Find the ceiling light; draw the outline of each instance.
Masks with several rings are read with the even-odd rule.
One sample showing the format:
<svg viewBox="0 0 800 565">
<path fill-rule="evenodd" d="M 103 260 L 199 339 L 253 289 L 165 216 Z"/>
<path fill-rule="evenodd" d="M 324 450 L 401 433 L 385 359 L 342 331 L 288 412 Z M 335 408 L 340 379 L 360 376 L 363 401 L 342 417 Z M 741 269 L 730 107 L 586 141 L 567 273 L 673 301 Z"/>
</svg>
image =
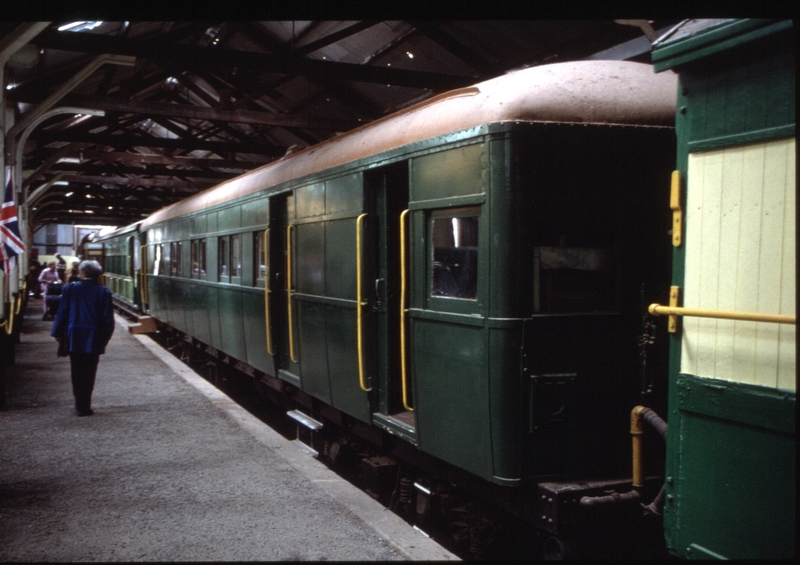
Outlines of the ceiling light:
<svg viewBox="0 0 800 565">
<path fill-rule="evenodd" d="M 86 198 L 89 199 L 93 198 L 94 197 L 90 194 L 86 194 Z"/>
<path fill-rule="evenodd" d="M 67 193 L 65 196 L 68 197 L 72 196 L 74 193 L 72 192 Z"/>
<path fill-rule="evenodd" d="M 87 23 L 83 21 L 77 21 L 79 22 L 74 22 L 60 26 L 57 31 L 66 31 L 72 29 L 85 23 Z"/>
<path fill-rule="evenodd" d="M 102 21 L 86 22 L 88 21 L 78 21 L 62 25 L 58 29 L 58 31 L 71 31 L 75 32 L 87 30 L 91 30 L 97 27 L 103 23 Z"/>
<path fill-rule="evenodd" d="M 408 57 L 413 59 L 414 57 L 413 53 L 409 52 L 406 53 Z"/>
</svg>

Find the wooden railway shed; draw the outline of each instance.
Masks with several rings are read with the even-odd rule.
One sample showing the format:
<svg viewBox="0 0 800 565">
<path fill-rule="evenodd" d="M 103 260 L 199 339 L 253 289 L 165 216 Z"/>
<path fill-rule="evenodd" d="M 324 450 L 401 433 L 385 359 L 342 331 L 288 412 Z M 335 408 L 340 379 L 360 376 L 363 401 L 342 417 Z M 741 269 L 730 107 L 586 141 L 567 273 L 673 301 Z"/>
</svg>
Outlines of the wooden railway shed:
<svg viewBox="0 0 800 565">
<path fill-rule="evenodd" d="M 7 111 L 0 113 L 0 159 L 9 176 L 24 253 L 18 256 L 20 266 L 10 278 L 0 272 L 3 353 L 12 359 L 14 301 L 21 300 L 27 263 L 36 256 L 31 234 L 48 225 L 129 225 L 168 205 L 255 168 L 452 89 L 489 79 L 513 70 L 553 62 L 593 59 L 649 61 L 651 41 L 677 24 L 679 19 L 635 20 L 590 19 L 557 21 L 547 20 L 436 21 L 418 20 L 292 20 L 220 22 L 198 21 L 85 21 L 67 11 L 56 12 L 54 21 L 31 17 L 23 10 L 0 23 L 0 96 Z"/>
</svg>

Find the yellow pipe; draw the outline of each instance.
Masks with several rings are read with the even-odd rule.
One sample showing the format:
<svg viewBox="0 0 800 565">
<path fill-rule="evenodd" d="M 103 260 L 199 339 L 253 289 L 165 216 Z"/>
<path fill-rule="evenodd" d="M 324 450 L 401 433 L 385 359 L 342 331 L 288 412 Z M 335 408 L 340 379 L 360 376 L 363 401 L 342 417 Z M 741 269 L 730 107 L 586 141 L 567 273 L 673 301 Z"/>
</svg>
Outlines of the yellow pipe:
<svg viewBox="0 0 800 565">
<path fill-rule="evenodd" d="M 356 229 L 357 227 L 356 240 L 356 245 L 357 263 L 356 267 L 357 273 L 357 336 L 358 361 L 359 381 L 361 389 L 367 392 L 371 390 L 371 387 L 368 388 L 365 383 L 364 373 L 363 350 L 362 308 L 367 303 L 362 300 L 362 246 L 361 242 L 362 238 L 363 220 L 368 214 L 364 213 L 357 217 Z"/>
<path fill-rule="evenodd" d="M 406 306 L 407 282 L 406 234 L 405 219 L 408 214 L 409 210 L 404 210 L 400 216 L 400 237 L 401 275 L 400 308 L 401 370 L 402 398 L 404 407 L 409 411 L 414 411 L 408 402 L 407 377 L 406 336 L 405 320 L 407 312 Z"/>
<path fill-rule="evenodd" d="M 760 322 L 765 322 L 791 324 L 796 324 L 796 317 L 790 315 L 772 314 L 719 310 L 689 308 L 665 306 L 655 303 L 650 305 L 649 309 L 649 313 L 653 315 L 673 315 L 737 320 Z"/>
<path fill-rule="evenodd" d="M 22 303 L 27 291 L 27 280 L 24 280 L 22 288 L 18 294 L 16 310 L 14 315 L 19 315 L 20 313 Z"/>
<path fill-rule="evenodd" d="M 287 285 L 287 304 L 288 314 L 289 336 L 290 359 L 294 363 L 300 363 L 295 354 L 293 336 L 292 296 L 292 242 L 291 237 L 293 226 L 289 225 L 286 230 L 286 248 L 287 256 L 286 261 L 287 273 L 286 277 Z"/>
<path fill-rule="evenodd" d="M 4 321 L 0 326 L 5 327 L 5 331 L 7 335 L 11 335 L 13 332 L 13 327 L 15 312 L 15 305 L 12 297 L 12 301 L 9 305 L 9 316 L 8 320 Z"/>
<path fill-rule="evenodd" d="M 630 420 L 631 424 L 630 431 L 632 438 L 632 472 L 633 478 L 632 482 L 634 487 L 644 487 L 644 478 L 642 462 L 642 436 L 644 432 L 642 424 L 642 412 L 647 409 L 642 406 L 636 406 L 631 412 L 631 416 Z"/>
<path fill-rule="evenodd" d="M 270 229 L 266 229 L 264 233 L 264 258 L 265 272 L 264 287 L 265 291 L 264 295 L 265 305 L 266 346 L 267 352 L 270 356 L 274 356 L 271 335 L 271 325 L 269 303 L 269 296 L 271 292 L 269 285 L 270 274 L 269 255 L 269 235 Z"/>
</svg>

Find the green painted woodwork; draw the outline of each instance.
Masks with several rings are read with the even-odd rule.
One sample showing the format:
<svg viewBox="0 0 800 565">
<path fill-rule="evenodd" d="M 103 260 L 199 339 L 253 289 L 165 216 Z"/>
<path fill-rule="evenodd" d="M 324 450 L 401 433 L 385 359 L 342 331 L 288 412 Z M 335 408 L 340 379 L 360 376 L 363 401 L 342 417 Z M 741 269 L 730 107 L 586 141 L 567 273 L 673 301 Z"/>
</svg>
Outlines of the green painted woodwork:
<svg viewBox="0 0 800 565">
<path fill-rule="evenodd" d="M 324 251 L 320 256 L 324 258 L 324 265 L 320 267 L 324 270 L 324 281 L 325 293 L 319 293 L 332 297 L 347 299 L 355 301 L 356 297 L 356 269 L 357 265 L 356 252 L 356 217 L 343 220 L 326 222 L 326 237 Z"/>
<path fill-rule="evenodd" d="M 211 345 L 214 343 L 211 328 L 211 310 L 208 305 L 217 302 L 212 300 L 216 295 L 217 291 L 213 286 L 206 284 L 192 283 L 187 286 L 189 305 L 188 310 L 191 316 L 192 335 L 202 342 Z M 215 311 L 213 315 L 214 324 L 218 327 L 218 318 Z"/>
<path fill-rule="evenodd" d="M 370 422 L 371 412 L 367 394 L 360 389 L 358 374 L 356 313 L 354 306 L 327 306 L 325 310 L 327 341 L 327 364 L 329 372 L 331 399 L 331 404 L 351 415 L 365 422 Z"/>
<path fill-rule="evenodd" d="M 681 334 L 670 334 L 668 409 L 669 433 L 667 443 L 667 502 L 663 518 L 668 549 L 675 555 L 688 558 L 728 558 L 736 559 L 793 558 L 795 549 L 795 393 L 681 374 Z M 692 187 L 686 187 L 688 153 L 772 140 L 795 135 L 795 74 L 793 29 L 790 21 L 734 20 L 695 33 L 684 35 L 654 47 L 653 54 L 656 70 L 673 69 L 680 75 L 676 118 L 677 166 L 682 178 L 681 199 L 683 203 Z M 672 285 L 684 287 L 685 248 L 674 249 Z"/>
<path fill-rule="evenodd" d="M 337 177 L 326 181 L 325 206 L 325 214 L 331 214 L 360 211 L 363 209 L 364 202 L 363 197 L 363 176 L 360 172 Z"/>
<path fill-rule="evenodd" d="M 521 380 L 515 377 L 520 374 L 521 362 L 522 338 L 522 321 L 518 320 L 511 328 L 489 328 L 486 332 L 488 336 L 488 357 L 489 411 L 491 418 L 491 436 L 493 471 L 493 481 L 502 484 L 506 480 L 510 485 L 518 482 L 522 478 L 520 425 L 521 415 L 520 405 L 521 387 Z"/>
<path fill-rule="evenodd" d="M 420 449 L 482 477 L 491 477 L 493 473 L 491 454 L 491 429 L 489 425 L 489 390 L 487 377 L 487 345 L 484 330 L 478 327 L 436 322 L 411 316 L 411 337 L 410 352 L 413 360 L 415 412 L 419 445 Z"/>
<path fill-rule="evenodd" d="M 325 188 L 324 183 L 316 183 L 311 185 L 299 188 L 295 191 L 296 205 L 296 218 L 299 219 L 303 218 L 323 215 L 325 212 Z"/>
<path fill-rule="evenodd" d="M 300 340 L 300 361 L 303 391 L 331 405 L 331 400 L 327 353 L 326 318 L 326 307 L 316 303 L 306 301 L 300 296 L 296 296 L 298 333 Z"/>
<path fill-rule="evenodd" d="M 251 199 L 242 203 L 241 208 L 241 226 L 266 226 L 269 222 L 269 203 L 268 199 L 262 197 L 257 199 Z M 205 232 L 192 231 L 193 234 Z M 192 229 L 194 230 L 194 217 Z"/>
<path fill-rule="evenodd" d="M 218 288 L 218 313 L 221 336 L 221 345 L 219 349 L 239 360 L 246 360 L 245 342 L 241 339 L 244 329 L 242 319 L 242 295 L 236 288 L 226 288 L 224 284 Z"/>
<path fill-rule="evenodd" d="M 263 290 L 241 289 L 242 294 L 244 337 L 246 352 L 246 362 L 257 369 L 269 374 L 275 374 L 271 359 L 266 350 L 266 335 Z"/>
<path fill-rule="evenodd" d="M 412 201 L 468 195 L 485 192 L 485 182 L 484 175 L 486 167 L 485 147 L 481 144 L 472 144 L 434 153 L 417 158 L 412 161 L 410 192 L 410 197 Z"/>
<path fill-rule="evenodd" d="M 216 215 L 217 217 L 217 230 L 221 232 L 238 229 L 241 227 L 241 206 L 231 206 L 219 210 Z"/>
<path fill-rule="evenodd" d="M 768 37 L 779 32 L 790 30 L 792 26 L 791 21 L 783 21 L 756 19 L 746 19 L 742 20 L 728 20 L 722 21 L 699 32 L 667 39 L 654 46 L 652 57 L 655 71 L 659 72 L 670 69 L 732 49 L 746 45 L 753 41 Z"/>
<path fill-rule="evenodd" d="M 318 223 L 297 225 L 294 229 L 296 237 L 296 252 L 295 256 L 296 266 L 296 289 L 298 293 L 325 296 L 325 223 Z"/>
<path fill-rule="evenodd" d="M 795 551 L 796 486 L 795 417 L 796 394 L 789 392 L 680 374 L 676 380 L 676 414 L 670 419 L 670 434 L 680 434 L 678 450 L 671 450 L 668 465 L 668 502 L 664 513 L 668 544 L 679 556 L 705 558 L 699 547 L 730 559 L 792 559 Z"/>
</svg>

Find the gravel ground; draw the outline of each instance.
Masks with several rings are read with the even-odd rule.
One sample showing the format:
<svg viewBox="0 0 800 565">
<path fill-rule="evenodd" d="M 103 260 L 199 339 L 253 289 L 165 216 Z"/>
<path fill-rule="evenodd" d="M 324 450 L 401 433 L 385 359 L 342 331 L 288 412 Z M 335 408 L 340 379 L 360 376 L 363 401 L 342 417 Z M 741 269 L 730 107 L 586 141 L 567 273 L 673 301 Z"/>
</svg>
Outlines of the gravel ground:
<svg viewBox="0 0 800 565">
<path fill-rule="evenodd" d="M 101 356 L 90 417 L 76 417 L 71 389 L 68 359 L 57 359 L 55 341 L 49 337 L 50 322 L 42 322 L 38 304 L 31 302 L 16 355 L 16 366 L 6 380 L 6 409 L 0 412 L 0 561 L 279 561 L 453 559 L 451 555 L 419 534 L 365 495 L 344 484 L 338 477 L 239 408 L 205 381 L 194 384 L 174 362 L 157 357 L 142 337 L 129 335 L 120 319 L 106 354 Z"/>
</svg>

